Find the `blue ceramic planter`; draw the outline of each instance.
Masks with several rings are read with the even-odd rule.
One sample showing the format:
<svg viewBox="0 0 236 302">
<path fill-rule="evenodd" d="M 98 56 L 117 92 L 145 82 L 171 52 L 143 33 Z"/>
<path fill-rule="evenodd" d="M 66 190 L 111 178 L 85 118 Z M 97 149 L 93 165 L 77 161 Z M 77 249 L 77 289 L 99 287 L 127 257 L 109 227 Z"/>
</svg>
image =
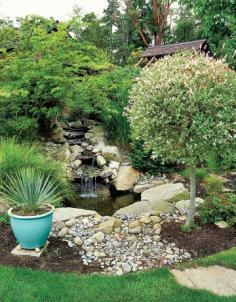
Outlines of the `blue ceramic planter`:
<svg viewBox="0 0 236 302">
<path fill-rule="evenodd" d="M 34 249 L 39 248 L 44 246 L 47 240 L 50 233 L 53 221 L 53 217 L 54 207 L 50 205 L 51 209 L 48 213 L 36 216 L 19 216 L 12 213 L 13 207 L 8 212 L 10 218 L 11 226 L 14 234 L 18 242 L 22 248 L 27 249 Z"/>
</svg>

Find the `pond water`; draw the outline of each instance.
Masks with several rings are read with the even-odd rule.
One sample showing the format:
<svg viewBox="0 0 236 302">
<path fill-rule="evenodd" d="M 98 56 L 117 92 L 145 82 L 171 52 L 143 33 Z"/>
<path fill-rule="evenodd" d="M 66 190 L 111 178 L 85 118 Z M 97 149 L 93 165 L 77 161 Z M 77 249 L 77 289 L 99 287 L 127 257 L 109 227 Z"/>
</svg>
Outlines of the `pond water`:
<svg viewBox="0 0 236 302">
<path fill-rule="evenodd" d="M 107 186 L 97 184 L 97 188 L 90 192 L 85 193 L 84 187 L 81 189 L 81 184 L 75 184 L 75 189 L 76 195 L 75 199 L 68 205 L 76 208 L 80 208 L 84 209 L 97 211 L 101 215 L 106 216 L 106 215 L 110 216 L 114 214 L 118 209 L 125 207 L 134 203 L 135 202 L 140 200 L 140 194 L 124 193 L 119 193 L 115 192 L 111 193 Z"/>
</svg>

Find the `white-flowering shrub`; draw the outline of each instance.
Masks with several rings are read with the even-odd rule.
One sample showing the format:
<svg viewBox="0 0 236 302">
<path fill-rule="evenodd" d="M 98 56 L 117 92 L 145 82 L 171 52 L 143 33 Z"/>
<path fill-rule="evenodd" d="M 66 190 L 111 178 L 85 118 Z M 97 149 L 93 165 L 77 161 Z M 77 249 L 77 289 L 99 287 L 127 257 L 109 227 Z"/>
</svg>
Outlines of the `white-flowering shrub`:
<svg viewBox="0 0 236 302">
<path fill-rule="evenodd" d="M 210 152 L 216 151 L 221 154 L 229 153 L 235 147 L 236 133 L 236 73 L 221 61 L 208 57 L 203 54 L 193 53 L 186 52 L 163 58 L 149 68 L 143 70 L 133 87 L 130 94 L 130 101 L 127 110 L 127 115 L 130 122 L 134 137 L 145 142 L 145 148 L 152 151 L 154 155 L 161 157 L 165 160 L 169 160 L 179 162 L 186 163 L 192 170 L 206 158 Z"/>
</svg>

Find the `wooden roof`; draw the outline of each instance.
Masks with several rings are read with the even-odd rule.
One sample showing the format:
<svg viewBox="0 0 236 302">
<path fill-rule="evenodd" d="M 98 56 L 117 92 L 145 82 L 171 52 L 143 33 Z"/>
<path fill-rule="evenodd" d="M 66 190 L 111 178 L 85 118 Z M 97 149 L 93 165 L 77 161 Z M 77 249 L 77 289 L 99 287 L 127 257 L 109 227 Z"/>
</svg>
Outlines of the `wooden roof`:
<svg viewBox="0 0 236 302">
<path fill-rule="evenodd" d="M 210 52 L 209 47 L 206 39 L 201 39 L 203 40 L 199 40 L 188 42 L 179 43 L 166 45 L 150 47 L 145 50 L 141 55 L 142 59 L 143 58 L 162 57 L 163 56 L 172 54 L 179 51 L 189 50 L 193 49 L 197 51 L 199 51 Z"/>
</svg>

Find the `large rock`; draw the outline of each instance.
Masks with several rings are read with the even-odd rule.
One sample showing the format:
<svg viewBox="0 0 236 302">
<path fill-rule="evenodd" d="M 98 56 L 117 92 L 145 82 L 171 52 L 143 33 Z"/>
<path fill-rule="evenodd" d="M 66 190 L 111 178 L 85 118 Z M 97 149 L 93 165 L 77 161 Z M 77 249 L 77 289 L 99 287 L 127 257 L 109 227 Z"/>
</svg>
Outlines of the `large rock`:
<svg viewBox="0 0 236 302">
<path fill-rule="evenodd" d="M 172 199 L 176 196 L 181 194 L 187 192 L 187 190 L 183 185 L 182 183 L 178 183 L 174 184 L 166 184 L 151 188 L 143 192 L 141 196 L 141 200 L 150 202 L 152 205 L 154 211 L 156 206 L 158 209 L 158 205 L 163 202 L 167 202 Z"/>
<path fill-rule="evenodd" d="M 102 150 L 102 154 L 104 158 L 108 161 L 114 160 L 115 161 L 121 162 L 121 155 L 119 149 L 115 146 L 105 146 Z"/>
<path fill-rule="evenodd" d="M 93 133 L 94 135 L 95 136 L 100 137 L 105 136 L 105 132 L 102 126 L 96 126 L 92 128 L 92 130 L 91 128 L 89 132 Z"/>
<path fill-rule="evenodd" d="M 181 200 L 177 202 L 176 202 L 175 206 L 178 211 L 179 211 L 181 215 L 184 215 L 188 213 L 189 212 L 190 204 L 190 200 Z M 196 198 L 195 201 L 196 207 L 203 203 L 204 201 L 204 200 L 200 198 Z"/>
<path fill-rule="evenodd" d="M 122 208 L 115 212 L 114 216 L 121 215 L 130 214 L 139 215 L 145 213 L 151 213 L 154 211 L 161 213 L 174 213 L 174 205 L 168 201 L 181 193 L 188 192 L 181 183 L 175 184 L 166 184 L 152 188 L 143 192 L 141 196 L 142 200 L 126 207 Z"/>
<path fill-rule="evenodd" d="M 81 146 L 77 145 L 74 145 L 70 147 L 71 152 L 76 154 L 81 153 L 85 152 L 84 151 L 84 150 Z"/>
<path fill-rule="evenodd" d="M 140 202 L 135 202 L 134 204 L 124 207 L 115 212 L 114 215 L 115 216 L 130 214 L 139 215 L 145 213 L 151 213 L 152 211 L 152 209 L 151 204 L 150 204 L 145 201 L 138 201 Z"/>
<path fill-rule="evenodd" d="M 133 189 L 134 185 L 138 182 L 140 174 L 138 171 L 130 166 L 120 166 L 118 172 L 118 174 L 114 182 L 114 187 L 115 185 L 116 190 L 121 191 L 127 191 Z"/>
<path fill-rule="evenodd" d="M 105 146 L 104 142 L 99 142 L 101 143 L 96 144 L 93 149 L 92 152 L 93 153 L 100 153 L 104 147 Z"/>
<path fill-rule="evenodd" d="M 222 221 L 218 221 L 220 222 L 215 222 L 215 225 L 219 228 L 224 229 L 229 227 L 230 226 L 226 223 L 228 222 Z"/>
<path fill-rule="evenodd" d="M 64 136 L 64 130 L 60 124 L 58 123 L 56 123 L 52 130 L 52 137 L 51 135 L 52 140 L 56 143 L 62 143 L 66 142 L 66 140 Z"/>
<path fill-rule="evenodd" d="M 100 154 L 97 158 L 97 165 L 100 167 L 102 167 L 106 164 L 106 160 L 104 158 L 104 156 L 103 158 Z"/>
<path fill-rule="evenodd" d="M 110 161 L 109 166 L 111 169 L 115 169 L 118 170 L 120 165 L 120 163 L 116 161 Z"/>
<path fill-rule="evenodd" d="M 71 151 L 70 151 L 68 143 L 66 143 L 62 145 L 59 150 L 58 155 L 58 159 L 62 162 L 68 162 L 71 155 Z"/>
<path fill-rule="evenodd" d="M 113 172 L 111 168 L 107 166 L 104 166 L 102 171 L 100 175 L 101 178 L 107 178 L 113 175 Z"/>
<path fill-rule="evenodd" d="M 107 234 L 111 234 L 114 229 L 120 227 L 122 223 L 123 222 L 119 219 L 117 219 L 113 217 L 109 217 L 106 221 L 103 221 L 103 222 L 99 224 L 99 229 L 105 233 Z"/>
<path fill-rule="evenodd" d="M 56 208 L 53 217 L 53 223 L 65 221 L 77 218 L 83 216 L 94 216 L 99 214 L 95 211 L 80 209 L 75 208 L 71 208 L 67 207 L 69 208 Z"/>
<path fill-rule="evenodd" d="M 137 184 L 134 188 L 134 192 L 137 193 L 141 193 L 151 188 L 165 184 L 168 181 L 162 180 L 164 179 L 160 179 L 156 180 L 153 180 L 147 183 L 143 184 Z"/>
</svg>

